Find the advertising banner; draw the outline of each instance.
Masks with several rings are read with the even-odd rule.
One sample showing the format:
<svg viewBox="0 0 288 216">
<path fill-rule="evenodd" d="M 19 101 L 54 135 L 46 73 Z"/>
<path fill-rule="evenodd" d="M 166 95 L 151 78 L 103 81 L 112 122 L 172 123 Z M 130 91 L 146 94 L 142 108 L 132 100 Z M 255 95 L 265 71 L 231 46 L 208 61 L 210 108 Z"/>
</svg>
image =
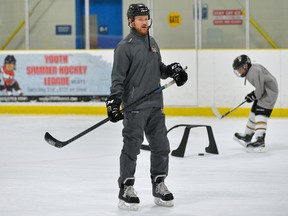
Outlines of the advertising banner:
<svg viewBox="0 0 288 216">
<path fill-rule="evenodd" d="M 112 62 L 107 61 L 99 52 L 92 53 L 79 52 L 61 53 L 61 52 L 35 53 L 31 52 L 27 53 L 0 53 L 1 72 L 0 75 L 0 102 L 8 102 L 19 101 L 17 102 L 32 101 L 50 102 L 59 101 L 81 101 L 100 100 L 109 95 L 112 66 Z"/>
</svg>

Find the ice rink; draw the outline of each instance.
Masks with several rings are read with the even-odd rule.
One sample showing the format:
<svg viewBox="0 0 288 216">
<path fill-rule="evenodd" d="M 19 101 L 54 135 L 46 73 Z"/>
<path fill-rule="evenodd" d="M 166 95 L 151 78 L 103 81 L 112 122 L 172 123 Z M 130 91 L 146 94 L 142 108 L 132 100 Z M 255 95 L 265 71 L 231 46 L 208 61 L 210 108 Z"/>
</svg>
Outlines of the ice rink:
<svg viewBox="0 0 288 216">
<path fill-rule="evenodd" d="M 170 156 L 170 171 L 166 181 L 168 187 L 175 196 L 174 207 L 170 208 L 155 206 L 152 196 L 149 169 L 150 152 L 142 150 L 138 158 L 135 187 L 141 202 L 138 212 L 129 212 L 118 209 L 118 187 L 117 182 L 119 166 L 118 162 L 122 144 L 122 138 L 121 133 L 122 123 L 113 123 L 109 122 L 61 149 L 56 148 L 46 143 L 43 137 L 47 131 L 60 140 L 67 140 L 105 118 L 105 116 L 38 116 L 0 115 L 0 124 L 1 141 L 0 148 L 0 216 L 67 216 L 142 215 L 153 216 L 166 215 L 180 216 L 184 215 L 195 216 L 288 216 L 288 137 L 287 133 L 288 119 L 273 118 L 269 119 L 266 140 L 266 153 L 248 153 L 237 143 L 232 139 L 234 132 L 243 132 L 246 122 L 246 118 L 233 118 L 227 117 L 221 120 L 214 118 L 190 117 L 167 117 L 167 129 L 179 124 L 202 124 L 212 126 L 217 146 L 219 151 L 219 155 L 207 154 L 198 157 L 198 153 L 205 152 L 205 148 L 208 144 L 208 138 L 205 128 L 196 128 L 191 130 L 184 158 Z M 183 134 L 184 128 L 178 128 L 168 133 L 172 150 L 177 149 Z"/>
</svg>

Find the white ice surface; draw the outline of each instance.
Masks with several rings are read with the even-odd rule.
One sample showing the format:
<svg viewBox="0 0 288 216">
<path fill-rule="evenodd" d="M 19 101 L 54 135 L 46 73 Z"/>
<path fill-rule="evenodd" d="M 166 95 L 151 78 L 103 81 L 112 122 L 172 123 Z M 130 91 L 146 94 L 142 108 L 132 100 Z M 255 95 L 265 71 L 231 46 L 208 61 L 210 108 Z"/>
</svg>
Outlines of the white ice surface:
<svg viewBox="0 0 288 216">
<path fill-rule="evenodd" d="M 248 153 L 237 143 L 232 139 L 234 132 L 243 132 L 246 122 L 244 118 L 227 118 L 220 120 L 216 118 L 184 117 L 167 117 L 167 129 L 178 124 L 204 124 L 212 126 L 219 153 L 219 155 L 206 154 L 198 157 L 198 153 L 203 152 L 208 143 L 206 128 L 196 128 L 191 130 L 184 158 L 170 156 L 170 171 L 166 181 L 167 186 L 174 194 L 175 198 L 174 207 L 170 208 L 155 206 L 151 192 L 149 168 L 149 158 L 150 152 L 142 150 L 138 158 L 135 187 L 141 201 L 139 212 L 126 212 L 117 208 L 118 200 L 118 190 L 117 181 L 119 170 L 119 156 L 122 145 L 122 138 L 121 134 L 122 124 L 109 122 L 61 149 L 56 148 L 46 143 L 43 138 L 46 131 L 50 132 L 54 137 L 62 141 L 70 138 L 105 118 L 105 116 L 27 116 L 0 115 L 0 216 L 73 216 L 136 215 L 211 216 L 288 216 L 288 140 L 287 136 L 288 119 L 269 118 L 266 142 L 266 153 Z M 172 150 L 177 149 L 183 134 L 184 128 L 173 129 L 168 135 Z"/>
</svg>

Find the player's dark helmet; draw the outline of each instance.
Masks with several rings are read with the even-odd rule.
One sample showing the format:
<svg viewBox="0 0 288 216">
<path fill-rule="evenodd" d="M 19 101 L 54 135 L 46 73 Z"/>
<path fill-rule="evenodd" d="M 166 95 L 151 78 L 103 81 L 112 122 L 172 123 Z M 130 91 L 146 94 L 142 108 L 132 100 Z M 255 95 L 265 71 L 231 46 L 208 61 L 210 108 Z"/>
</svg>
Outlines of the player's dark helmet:
<svg viewBox="0 0 288 216">
<path fill-rule="evenodd" d="M 246 55 L 241 55 L 237 57 L 236 57 L 234 61 L 232 66 L 234 70 L 234 73 L 239 77 L 245 77 L 247 75 L 248 71 L 249 70 L 251 66 L 251 62 L 250 58 Z M 244 71 L 240 72 L 239 70 L 241 67 L 244 68 Z"/>
<path fill-rule="evenodd" d="M 241 55 L 237 57 L 236 57 L 233 63 L 233 69 L 236 70 L 240 67 L 246 64 L 248 64 L 248 68 L 252 67 L 251 66 L 251 62 L 250 58 L 246 55 Z"/>
<path fill-rule="evenodd" d="M 7 55 L 4 60 L 4 64 L 16 64 L 16 60 L 14 56 L 12 55 Z"/>
<path fill-rule="evenodd" d="M 148 19 L 150 19 L 150 11 L 144 4 L 140 3 L 136 4 L 130 4 L 128 9 L 127 12 L 127 18 L 132 20 L 133 22 L 135 17 L 136 16 L 143 16 L 148 15 Z"/>
</svg>

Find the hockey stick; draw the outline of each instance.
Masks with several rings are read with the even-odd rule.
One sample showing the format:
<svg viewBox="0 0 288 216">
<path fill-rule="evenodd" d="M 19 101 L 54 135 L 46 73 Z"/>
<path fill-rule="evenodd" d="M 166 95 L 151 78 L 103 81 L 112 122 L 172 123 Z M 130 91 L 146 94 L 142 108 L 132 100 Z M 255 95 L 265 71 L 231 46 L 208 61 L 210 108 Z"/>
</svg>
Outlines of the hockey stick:
<svg viewBox="0 0 288 216">
<path fill-rule="evenodd" d="M 217 118 L 222 119 L 232 112 L 236 109 L 241 106 L 248 101 L 245 100 L 238 105 L 234 107 L 223 115 L 220 114 L 220 113 L 215 106 L 212 106 L 212 110 L 214 114 Z"/>
<path fill-rule="evenodd" d="M 46 132 L 44 137 L 45 139 L 49 144 L 58 148 L 61 148 L 67 145 L 72 142 L 88 133 L 93 130 L 99 127 L 109 121 L 110 121 L 110 117 L 108 117 L 94 125 L 80 133 L 66 141 L 60 141 L 53 137 L 50 133 Z M 133 108 L 154 95 L 161 92 L 162 91 L 175 83 L 175 81 L 173 80 L 168 83 L 164 85 L 159 87 L 145 95 L 140 98 L 127 106 L 123 109 L 120 111 L 123 113 L 127 111 L 132 108 Z"/>
</svg>

